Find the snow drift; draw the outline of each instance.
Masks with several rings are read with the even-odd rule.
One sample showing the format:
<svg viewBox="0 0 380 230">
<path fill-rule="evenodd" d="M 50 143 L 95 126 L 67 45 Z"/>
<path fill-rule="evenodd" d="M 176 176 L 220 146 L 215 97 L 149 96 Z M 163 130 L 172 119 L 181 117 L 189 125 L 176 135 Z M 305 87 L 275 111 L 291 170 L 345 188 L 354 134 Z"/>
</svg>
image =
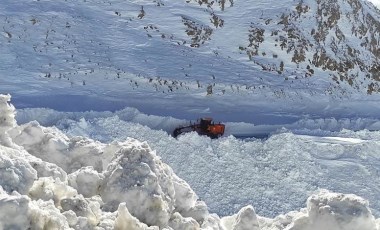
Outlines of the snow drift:
<svg viewBox="0 0 380 230">
<path fill-rule="evenodd" d="M 349 229 L 374 230 L 379 229 L 380 219 L 376 220 L 372 214 L 367 201 L 355 195 L 338 194 L 323 190 L 307 199 L 307 208 L 270 219 L 256 215 L 254 208 L 249 205 L 241 209 L 237 214 L 221 218 L 215 214 L 210 214 L 206 204 L 200 200 L 187 183 L 174 174 L 171 168 L 160 160 L 155 151 L 151 149 L 147 143 L 130 138 L 122 142 L 101 143 L 84 137 L 68 137 L 56 128 L 50 127 L 43 127 L 36 122 L 32 122 L 18 126 L 15 120 L 15 108 L 9 104 L 10 95 L 0 95 L 0 229 L 172 229 L 248 230 L 257 229 L 305 229 L 309 230 L 326 229 Z"/>
</svg>

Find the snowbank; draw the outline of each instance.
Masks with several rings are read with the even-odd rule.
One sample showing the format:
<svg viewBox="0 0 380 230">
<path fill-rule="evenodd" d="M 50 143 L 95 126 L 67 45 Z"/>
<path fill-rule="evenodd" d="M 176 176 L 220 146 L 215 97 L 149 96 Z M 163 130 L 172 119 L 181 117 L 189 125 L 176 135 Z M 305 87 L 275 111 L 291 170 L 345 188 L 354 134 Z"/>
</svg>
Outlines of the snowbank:
<svg viewBox="0 0 380 230">
<path fill-rule="evenodd" d="M 206 203 L 200 200 L 187 183 L 174 174 L 172 169 L 160 159 L 147 143 L 129 138 L 122 142 L 101 143 L 84 137 L 68 137 L 57 129 L 42 127 L 35 121 L 17 127 L 14 117 L 14 108 L 7 103 L 11 97 L 0 95 L 0 108 L 3 124 L 0 135 L 0 229 L 126 229 L 130 230 L 155 229 L 176 229 L 180 230 L 201 229 L 215 230 L 298 229 L 316 230 L 321 229 L 339 230 L 346 229 L 374 230 L 379 228 L 379 220 L 375 220 L 369 208 L 368 202 L 358 196 L 333 193 L 324 190 L 310 197 L 307 202 L 307 208 L 271 219 L 258 216 L 252 206 L 243 207 L 237 214 L 221 218 L 214 214 L 209 213 Z"/>
</svg>

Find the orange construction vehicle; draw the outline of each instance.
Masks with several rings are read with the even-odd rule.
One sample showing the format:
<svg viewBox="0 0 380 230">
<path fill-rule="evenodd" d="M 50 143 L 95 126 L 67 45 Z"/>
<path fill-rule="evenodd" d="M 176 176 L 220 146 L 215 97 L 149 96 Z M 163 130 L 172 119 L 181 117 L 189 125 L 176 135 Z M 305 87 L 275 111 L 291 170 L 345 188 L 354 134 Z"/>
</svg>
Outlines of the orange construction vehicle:
<svg viewBox="0 0 380 230">
<path fill-rule="evenodd" d="M 196 132 L 200 135 L 204 135 L 208 136 L 213 139 L 221 137 L 224 133 L 225 129 L 225 125 L 223 124 L 215 124 L 212 122 L 212 118 L 201 118 L 199 123 L 188 125 L 190 126 L 183 126 L 176 128 L 173 132 L 173 136 L 176 137 L 180 135 L 181 134 L 194 131 Z"/>
</svg>

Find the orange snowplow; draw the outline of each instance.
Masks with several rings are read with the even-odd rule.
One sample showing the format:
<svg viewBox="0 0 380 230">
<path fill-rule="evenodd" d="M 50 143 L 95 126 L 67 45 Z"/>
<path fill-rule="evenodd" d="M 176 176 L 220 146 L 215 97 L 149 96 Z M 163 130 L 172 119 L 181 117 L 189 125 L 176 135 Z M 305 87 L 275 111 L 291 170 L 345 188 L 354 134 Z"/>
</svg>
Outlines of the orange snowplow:
<svg viewBox="0 0 380 230">
<path fill-rule="evenodd" d="M 200 135 L 205 135 L 213 139 L 221 137 L 224 133 L 225 129 L 225 125 L 223 124 L 215 124 L 212 122 L 212 118 L 201 118 L 199 122 L 199 123 L 188 125 L 190 126 L 183 126 L 176 128 L 173 132 L 173 136 L 176 137 L 184 133 L 195 131 L 196 132 Z"/>
</svg>

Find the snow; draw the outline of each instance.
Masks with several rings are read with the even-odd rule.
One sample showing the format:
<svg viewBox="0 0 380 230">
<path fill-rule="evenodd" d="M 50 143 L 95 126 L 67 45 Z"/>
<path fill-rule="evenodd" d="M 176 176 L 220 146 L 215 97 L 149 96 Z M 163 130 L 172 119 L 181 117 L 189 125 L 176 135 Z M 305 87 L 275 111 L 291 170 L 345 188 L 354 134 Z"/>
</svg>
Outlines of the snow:
<svg viewBox="0 0 380 230">
<path fill-rule="evenodd" d="M 257 213 L 264 216 L 273 217 L 282 213 L 298 209 L 303 206 L 308 196 L 320 188 L 326 188 L 336 192 L 357 194 L 369 200 L 374 214 L 378 215 L 380 208 L 377 185 L 379 181 L 378 170 L 379 160 L 378 153 L 380 136 L 378 131 L 362 130 L 366 127 L 372 127 L 379 121 L 375 119 L 319 119 L 308 118 L 285 125 L 286 129 L 279 129 L 279 125 L 265 125 L 257 126 L 253 124 L 228 122 L 226 136 L 218 140 L 214 140 L 191 133 L 175 139 L 168 134 L 176 126 L 186 122 L 169 117 L 148 116 L 134 109 L 129 108 L 114 112 L 61 112 L 45 109 L 30 109 L 18 110 L 16 118 L 23 122 L 36 119 L 47 125 L 54 124 L 70 136 L 83 136 L 107 143 L 124 140 L 130 137 L 147 142 L 165 162 L 169 164 L 177 175 L 186 180 L 202 200 L 206 202 L 210 211 L 222 216 L 231 215 L 247 204 L 253 205 Z M 248 138 L 240 139 L 230 135 L 232 133 L 267 133 L 272 131 L 271 135 L 265 139 Z M 50 116 L 40 116 L 46 113 Z M 357 129 L 361 131 L 351 131 Z"/>
<path fill-rule="evenodd" d="M 375 6 L 379 8 L 380 6 L 380 1 L 378 0 L 369 0 L 369 2 L 370 2 L 375 5 Z"/>
<path fill-rule="evenodd" d="M 288 0 L 273 4 L 267 1 L 257 1 L 253 4 L 245 1 L 239 1 L 223 12 L 215 5 L 214 13 L 226 21 L 224 28 L 213 28 L 213 38 L 198 49 L 191 49 L 188 44 L 192 41 L 185 32 L 186 28 L 182 21 L 182 16 L 192 18 L 205 27 L 211 27 L 206 5 L 199 6 L 195 1 L 185 2 L 160 1 L 163 5 L 147 1 L 121 1 L 117 0 L 97 1 L 24 1 L 18 2 L 6 0 L 2 5 L 1 21 L 5 23 L 3 30 L 11 34 L 12 38 L 1 37 L 0 78 L 1 92 L 13 94 L 13 102 L 19 109 L 26 108 L 45 107 L 61 111 L 115 111 L 130 107 L 137 108 L 142 113 L 188 120 L 195 119 L 200 116 L 211 116 L 220 121 L 241 122 L 260 124 L 287 124 L 303 118 L 306 114 L 316 118 L 378 118 L 378 95 L 344 95 L 339 94 L 325 95 L 329 78 L 323 70 L 313 78 L 294 80 L 284 80 L 284 76 L 261 71 L 261 67 L 253 64 L 236 46 L 246 44 L 251 21 L 269 16 L 279 17 L 284 10 L 295 2 Z M 143 4 L 148 16 L 140 20 L 137 16 Z M 214 95 L 206 97 L 206 90 L 212 84 Z M 291 59 L 285 51 L 280 55 L 286 62 Z M 290 73 L 289 78 L 296 77 L 298 73 Z M 352 28 L 343 23 L 340 28 Z M 360 43 L 355 40 L 353 48 Z M 311 19 L 304 22 L 311 23 Z"/>
<path fill-rule="evenodd" d="M 210 27 L 210 9 L 196 2 L 135 0 L 77 1 L 21 1 L 3 0 L 0 7 L 2 30 L 0 38 L 0 95 L 0 120 L 0 229 L 197 229 L 218 230 L 273 229 L 302 230 L 380 229 L 379 170 L 380 129 L 379 94 L 366 95 L 341 85 L 342 91 L 329 92 L 329 75 L 318 68 L 312 78 L 298 79 L 302 73 L 289 66 L 291 57 L 284 51 L 278 56 L 286 62 L 285 76 L 265 72 L 238 50 L 238 45 L 246 45 L 251 20 L 262 22 L 268 18 L 280 16 L 295 1 L 287 0 L 274 3 L 270 1 L 235 1 L 235 6 L 223 11 L 215 4 L 211 11 L 226 21 L 223 28 L 213 28 L 213 37 L 197 49 L 190 48 L 191 39 L 182 20 L 186 17 L 204 29 Z M 210 116 L 226 124 L 226 134 L 215 141 L 192 132 L 175 139 L 169 135 L 174 128 L 204 116 Z M 268 51 L 268 57 L 277 54 L 273 50 L 274 39 L 270 38 L 259 49 Z M 299 23 L 302 28 L 312 28 L 310 13 Z M 343 19 L 338 24 L 346 32 L 352 27 Z M 347 43 L 355 47 L 362 41 L 347 37 Z M 146 15 L 143 19 L 137 18 L 143 4 Z M 273 64 L 269 58 L 260 57 L 264 63 Z M 369 62 L 368 53 L 363 52 L 362 59 Z M 212 96 L 205 93 L 210 85 L 213 89 Z M 341 12 L 350 9 L 345 1 Z M 312 1 L 307 1 L 312 7 L 316 4 Z"/>
<path fill-rule="evenodd" d="M 355 195 L 337 193 L 321 190 L 308 198 L 306 208 L 269 218 L 258 215 L 252 205 L 244 206 L 235 214 L 219 216 L 208 211 L 207 202 L 199 200 L 198 196 L 186 182 L 178 177 L 168 165 L 164 163 L 154 150 L 147 143 L 151 141 L 142 142 L 132 138 L 104 143 L 83 137 L 68 135 L 53 127 L 44 127 L 34 120 L 19 126 L 15 123 L 15 108 L 9 104 L 10 95 L 1 95 L 0 111 L 9 111 L 1 117 L 10 125 L 1 133 L 1 140 L 8 140 L 1 143 L 0 192 L 0 224 L 3 229 L 12 228 L 83 229 L 213 229 L 234 230 L 257 229 L 306 229 L 310 230 L 325 229 L 378 229 L 380 220 L 376 220 L 371 211 L 367 200 Z M 231 148 L 234 142 L 242 144 L 254 144 L 256 149 L 266 141 L 252 140 L 247 142 L 230 137 L 215 141 L 192 134 L 177 139 L 189 147 L 197 143 L 196 149 L 206 149 L 202 155 L 214 160 L 204 159 L 199 168 L 192 167 L 192 171 L 202 177 L 215 179 L 225 188 L 218 191 L 222 196 L 226 196 L 225 190 L 230 190 L 241 196 L 249 196 L 249 179 L 245 179 L 245 187 L 229 187 L 221 178 L 226 177 L 226 182 L 235 183 L 234 179 L 228 177 L 234 170 L 228 169 L 228 165 L 224 165 L 228 172 L 220 177 L 207 176 L 206 171 L 197 171 L 202 167 L 211 170 L 203 164 L 217 160 L 212 155 L 212 145 L 219 144 Z M 362 145 L 371 141 L 361 141 L 357 138 L 337 137 L 314 141 L 321 144 L 335 146 L 353 146 Z M 166 136 L 166 142 L 177 142 L 164 132 L 151 130 L 151 135 Z M 82 117 L 76 123 L 84 130 L 93 130 Z M 261 182 L 277 180 L 271 171 L 271 178 L 260 175 Z M 274 134 L 267 142 L 274 141 L 279 135 L 283 139 L 290 134 Z M 271 155 L 262 155 L 260 159 L 276 165 L 275 161 L 266 159 Z M 308 139 L 313 142 L 313 137 L 301 135 L 293 139 Z M 288 172 L 297 178 L 306 172 L 295 175 L 293 170 Z M 235 159 L 233 147 L 231 153 L 224 153 Z M 224 156 L 218 155 L 225 163 L 229 161 Z M 208 186 L 204 185 L 204 191 L 212 192 Z M 193 182 L 201 179 L 192 174 Z M 285 139 L 282 143 L 282 148 L 289 142 Z M 220 198 L 216 191 L 211 195 Z M 38 165 L 50 165 L 41 169 Z M 343 163 L 334 166 L 344 167 Z M 210 147 L 201 147 L 204 143 Z"/>
<path fill-rule="evenodd" d="M 7 144 L 11 147 L 1 145 L 2 154 L 0 171 L 3 208 L 20 209 L 20 213 L 28 213 L 24 220 L 17 220 L 20 228 L 39 227 L 68 229 L 68 225 L 79 229 L 88 228 L 93 229 L 99 224 L 104 213 L 119 213 L 114 221 L 115 226 L 123 226 L 125 219 L 144 230 L 143 222 L 150 226 L 169 227 L 171 216 L 175 214 L 175 226 L 194 226 L 199 225 L 192 216 L 199 220 L 205 218 L 208 214 L 207 209 L 198 208 L 204 206 L 204 202 L 197 201 L 197 197 L 188 184 L 174 174 L 170 167 L 162 162 L 148 145 L 134 139 L 128 139 L 123 142 L 115 142 L 108 144 L 103 144 L 86 138 L 68 137 L 57 129 L 41 127 L 37 122 L 31 122 L 21 126 L 17 126 L 14 118 L 14 107 L 8 104 L 10 97 L 2 95 L 1 111 L 11 111 L 2 116 L 9 126 L 1 135 L 2 140 L 8 139 Z M 64 170 L 69 176 L 59 177 L 40 175 L 35 171 L 34 155 L 45 161 L 49 162 Z M 111 157 L 99 157 L 110 153 Z M 8 228 L 15 223 L 11 223 L 3 228 Z M 27 158 L 19 158 L 22 153 Z M 35 203 L 42 209 L 36 208 Z"/>
</svg>

